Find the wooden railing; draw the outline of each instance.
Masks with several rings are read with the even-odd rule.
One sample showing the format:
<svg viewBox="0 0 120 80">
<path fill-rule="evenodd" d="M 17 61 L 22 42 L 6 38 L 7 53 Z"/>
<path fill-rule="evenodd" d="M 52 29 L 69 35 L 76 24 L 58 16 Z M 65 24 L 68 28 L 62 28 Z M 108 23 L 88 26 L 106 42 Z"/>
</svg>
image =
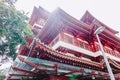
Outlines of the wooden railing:
<svg viewBox="0 0 120 80">
<path fill-rule="evenodd" d="M 53 46 L 59 41 L 62 41 L 73 45 L 79 47 L 92 51 L 92 50 L 88 43 L 79 39 L 76 39 L 71 36 L 67 35 L 62 33 L 63 34 L 60 34 L 48 45 Z"/>
<path fill-rule="evenodd" d="M 70 35 L 65 33 L 62 33 L 58 35 L 50 44 L 50 46 L 54 46 L 58 41 L 62 41 L 73 45 L 87 50 L 94 52 L 97 51 L 95 52 L 100 51 L 100 49 L 98 43 L 95 43 L 95 44 L 94 48 L 85 41 L 81 39 L 77 38 L 74 38 L 74 37 Z M 117 51 L 110 48 L 104 46 L 104 51 L 109 54 L 117 57 L 120 57 L 120 52 Z M 94 50 L 95 47 L 96 50 Z"/>
<path fill-rule="evenodd" d="M 114 56 L 120 58 L 120 52 L 119 52 L 116 50 L 111 49 L 106 47 L 104 47 L 104 51 L 109 54 Z"/>
</svg>

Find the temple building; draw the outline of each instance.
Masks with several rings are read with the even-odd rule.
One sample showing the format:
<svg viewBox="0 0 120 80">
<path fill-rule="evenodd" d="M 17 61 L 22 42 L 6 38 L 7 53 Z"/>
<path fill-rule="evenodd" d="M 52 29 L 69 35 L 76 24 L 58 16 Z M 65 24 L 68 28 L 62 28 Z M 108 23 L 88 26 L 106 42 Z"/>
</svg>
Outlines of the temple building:
<svg viewBox="0 0 120 80">
<path fill-rule="evenodd" d="M 68 14 L 64 11 L 62 9 L 58 8 L 52 12 L 51 13 L 45 10 L 41 7 L 37 8 L 38 7 L 34 7 L 33 12 L 30 19 L 29 24 L 32 25 L 32 30 L 35 36 L 35 40 L 28 37 L 26 37 L 26 41 L 28 42 L 28 46 L 21 46 L 19 50 L 19 54 L 13 64 L 10 70 L 9 75 L 7 80 L 59 80 L 110 80 L 110 78 L 103 56 L 102 56 L 96 36 L 94 33 L 100 26 L 105 27 L 105 30 L 101 33 L 99 35 L 101 41 L 106 55 L 111 68 L 115 78 L 115 80 L 120 80 L 120 39 L 115 35 L 119 32 L 115 30 L 114 30 L 98 20 L 92 15 L 87 11 L 85 13 L 82 18 L 78 20 Z"/>
</svg>

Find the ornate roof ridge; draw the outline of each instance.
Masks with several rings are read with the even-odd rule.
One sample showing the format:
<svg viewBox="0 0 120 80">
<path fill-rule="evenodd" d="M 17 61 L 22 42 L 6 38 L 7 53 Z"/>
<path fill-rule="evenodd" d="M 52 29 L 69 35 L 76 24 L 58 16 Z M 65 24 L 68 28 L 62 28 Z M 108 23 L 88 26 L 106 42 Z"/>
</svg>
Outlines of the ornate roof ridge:
<svg viewBox="0 0 120 80">
<path fill-rule="evenodd" d="M 95 21 L 92 22 L 94 23 L 96 21 L 98 23 L 102 26 L 103 26 L 107 29 L 114 34 L 120 33 L 119 32 L 109 27 L 100 21 L 96 18 L 87 10 L 84 14 L 83 17 L 80 19 L 82 22 L 85 17 L 87 19 L 89 17 L 93 18 Z"/>
<path fill-rule="evenodd" d="M 54 50 L 48 46 L 43 43 L 40 42 L 42 41 L 38 41 L 40 45 L 39 44 L 40 48 L 41 48 L 49 53 L 51 53 L 51 54 L 56 56 L 59 57 L 61 56 L 62 58 L 66 59 L 70 58 L 69 59 L 73 61 L 81 60 L 77 62 L 80 62 L 85 63 L 86 65 L 86 63 L 92 66 L 96 66 L 97 67 L 102 68 L 103 64 L 104 63 L 99 63 L 91 61 L 86 61 L 88 60 L 81 59 L 78 57 L 74 57 L 66 55 L 65 56 L 63 52 L 59 52 L 56 50 Z M 45 48 L 46 48 L 46 49 L 45 50 Z"/>
</svg>

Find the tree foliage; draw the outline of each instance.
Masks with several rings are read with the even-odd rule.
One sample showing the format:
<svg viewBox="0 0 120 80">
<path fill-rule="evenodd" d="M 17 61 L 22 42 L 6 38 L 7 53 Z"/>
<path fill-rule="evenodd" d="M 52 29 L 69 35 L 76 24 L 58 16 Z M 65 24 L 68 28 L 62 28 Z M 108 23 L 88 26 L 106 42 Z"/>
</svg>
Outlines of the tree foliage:
<svg viewBox="0 0 120 80">
<path fill-rule="evenodd" d="M 23 38 L 26 36 L 34 37 L 33 36 L 31 30 L 29 26 L 28 24 L 27 26 L 28 17 L 24 14 L 19 11 L 16 10 L 14 6 L 8 6 L 4 4 L 1 1 L 0 4 L 0 53 L 1 55 L 6 54 L 13 57 L 14 58 L 15 58 L 17 54 L 16 53 L 16 46 L 20 44 L 23 45 L 27 44 L 26 43 L 25 39 Z"/>
</svg>

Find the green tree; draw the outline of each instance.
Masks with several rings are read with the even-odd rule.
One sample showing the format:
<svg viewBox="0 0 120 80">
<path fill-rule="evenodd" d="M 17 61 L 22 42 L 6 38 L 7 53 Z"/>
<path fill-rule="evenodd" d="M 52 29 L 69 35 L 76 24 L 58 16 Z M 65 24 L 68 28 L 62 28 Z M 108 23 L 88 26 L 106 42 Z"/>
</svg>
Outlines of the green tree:
<svg viewBox="0 0 120 80">
<path fill-rule="evenodd" d="M 24 14 L 19 11 L 16 10 L 14 6 L 8 6 L 1 2 L 0 3 L 0 55 L 6 54 L 4 55 L 12 56 L 14 58 L 17 56 L 16 51 L 16 46 L 22 44 L 20 45 L 25 45 L 26 43 L 25 38 L 24 40 L 25 36 L 28 36 L 33 37 L 31 30 L 29 26 L 28 24 L 27 26 L 28 17 Z"/>
<path fill-rule="evenodd" d="M 14 6 L 14 3 L 18 0 L 0 0 L 4 3 L 6 3 L 10 5 L 10 6 Z"/>
</svg>

